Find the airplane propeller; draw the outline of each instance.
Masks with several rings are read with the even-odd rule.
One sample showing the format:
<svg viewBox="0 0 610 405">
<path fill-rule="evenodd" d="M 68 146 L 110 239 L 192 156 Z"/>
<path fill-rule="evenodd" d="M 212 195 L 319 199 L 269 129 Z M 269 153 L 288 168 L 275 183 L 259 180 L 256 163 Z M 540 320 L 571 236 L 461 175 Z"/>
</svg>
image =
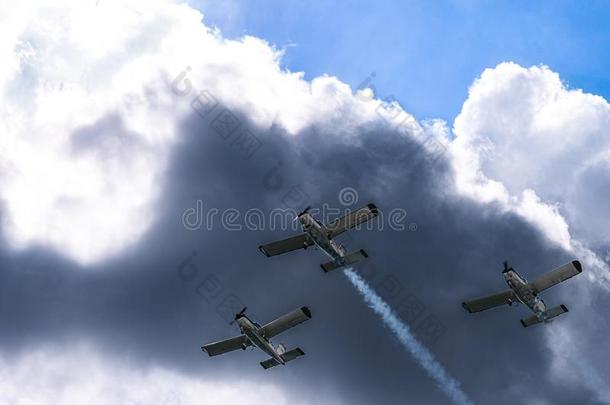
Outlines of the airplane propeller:
<svg viewBox="0 0 610 405">
<path fill-rule="evenodd" d="M 510 270 L 508 265 L 508 261 L 506 259 L 503 263 L 504 268 L 502 272 L 505 273 L 509 271 Z"/>
<path fill-rule="evenodd" d="M 233 325 L 237 319 L 238 319 L 243 316 L 247 309 L 247 307 L 244 307 L 240 312 L 236 314 L 234 320 L 230 322 L 230 325 Z"/>
<path fill-rule="evenodd" d="M 300 217 L 301 216 L 305 214 L 312 208 L 311 206 L 307 206 L 304 210 L 295 217 L 294 221 L 298 220 Z"/>
</svg>

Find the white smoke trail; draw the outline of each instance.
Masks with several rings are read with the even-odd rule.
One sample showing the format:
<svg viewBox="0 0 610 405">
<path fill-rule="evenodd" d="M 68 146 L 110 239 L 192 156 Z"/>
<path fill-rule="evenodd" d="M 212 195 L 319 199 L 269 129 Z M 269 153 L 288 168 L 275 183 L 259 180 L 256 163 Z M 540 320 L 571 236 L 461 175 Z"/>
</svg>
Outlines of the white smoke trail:
<svg viewBox="0 0 610 405">
<path fill-rule="evenodd" d="M 474 404 L 461 389 L 458 381 L 454 379 L 434 357 L 432 353 L 417 340 L 411 332 L 409 326 L 400 320 L 386 302 L 369 286 L 367 282 L 350 268 L 346 268 L 344 272 L 348 279 L 356 289 L 363 297 L 368 306 L 376 313 L 381 316 L 385 326 L 389 328 L 420 365 L 435 382 L 444 393 L 456 404 Z"/>
</svg>

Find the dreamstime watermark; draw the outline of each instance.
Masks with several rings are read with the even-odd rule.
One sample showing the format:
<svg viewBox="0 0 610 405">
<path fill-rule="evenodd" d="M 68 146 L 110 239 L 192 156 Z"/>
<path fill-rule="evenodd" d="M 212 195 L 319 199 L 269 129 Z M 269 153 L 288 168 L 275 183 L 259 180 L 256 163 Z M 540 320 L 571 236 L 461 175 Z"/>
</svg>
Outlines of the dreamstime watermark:
<svg viewBox="0 0 610 405">
<path fill-rule="evenodd" d="M 346 187 L 339 191 L 338 197 L 340 204 L 344 206 L 352 206 L 358 203 L 359 197 L 357 190 L 351 187 Z"/>
<path fill-rule="evenodd" d="M 204 200 L 197 200 L 194 207 L 189 208 L 184 211 L 182 217 L 182 225 L 189 231 L 222 229 L 230 231 L 267 231 L 284 231 L 288 230 L 297 231 L 301 230 L 301 224 L 296 220 L 299 214 L 297 210 L 291 207 L 277 208 L 267 211 L 257 208 L 250 208 L 244 211 L 234 208 L 221 209 L 214 207 L 206 207 Z M 407 224 L 407 211 L 402 208 L 394 208 L 386 214 L 383 210 L 375 206 L 367 206 L 353 210 L 348 207 L 356 204 L 359 199 L 358 192 L 354 189 L 349 187 L 341 190 L 339 194 L 339 201 L 342 207 L 334 207 L 327 203 L 322 204 L 322 206 L 309 208 L 308 213 L 332 229 L 334 224 L 341 219 L 347 229 L 362 229 L 383 231 L 388 228 L 393 231 L 416 230 L 417 226 L 413 223 Z M 375 219 L 370 217 L 373 211 L 376 215 Z"/>
<path fill-rule="evenodd" d="M 250 208 L 244 211 L 236 208 L 227 208 L 221 209 L 214 207 L 206 207 L 204 200 L 197 200 L 194 207 L 186 209 L 182 216 L 182 225 L 189 231 L 222 229 L 230 231 L 282 231 L 291 230 L 296 231 L 301 230 L 301 225 L 296 219 L 299 214 L 297 210 L 290 208 L 276 208 L 266 211 L 259 208 Z M 360 222 L 354 220 L 353 226 L 348 223 L 347 228 L 358 230 L 362 229 L 382 231 L 388 229 L 395 231 L 416 230 L 416 225 L 407 223 L 407 211 L 401 208 L 394 208 L 386 215 L 382 210 L 378 209 L 378 216 L 373 220 Z M 333 207 L 325 202 L 320 208 L 314 207 L 308 210 L 313 217 L 332 228 L 331 224 L 338 219 L 358 212 L 344 208 Z"/>
</svg>

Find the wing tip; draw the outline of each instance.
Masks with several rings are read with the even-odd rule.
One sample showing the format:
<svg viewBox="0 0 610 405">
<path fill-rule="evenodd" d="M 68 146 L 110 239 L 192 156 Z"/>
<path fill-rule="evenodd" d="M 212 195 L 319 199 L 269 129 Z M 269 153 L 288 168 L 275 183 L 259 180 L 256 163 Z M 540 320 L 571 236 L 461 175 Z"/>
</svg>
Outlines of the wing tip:
<svg viewBox="0 0 610 405">
<path fill-rule="evenodd" d="M 375 204 L 371 203 L 368 203 L 370 204 L 367 204 L 367 208 L 374 214 L 376 214 L 378 213 L 378 209 Z"/>
<path fill-rule="evenodd" d="M 466 302 L 462 302 L 462 304 L 461 304 L 464 309 L 469 313 L 473 313 L 467 305 Z"/>
<path fill-rule="evenodd" d="M 304 307 L 301 307 L 301 311 L 310 319 L 312 318 L 312 314 L 310 309 L 306 306 L 302 306 Z"/>
<path fill-rule="evenodd" d="M 581 263 L 577 260 L 573 260 L 575 261 L 572 261 L 572 265 L 575 267 L 579 274 L 580 273 L 582 272 L 582 267 Z"/>
<path fill-rule="evenodd" d="M 523 319 L 520 319 L 520 322 L 524 328 L 527 328 L 528 325 L 525 323 Z"/>
<path fill-rule="evenodd" d="M 305 354 L 305 352 L 299 347 L 298 347 L 295 349 L 299 355 L 300 356 L 306 355 Z"/>
<path fill-rule="evenodd" d="M 369 256 L 365 250 L 364 249 L 360 249 L 360 253 L 366 258 L 370 257 Z"/>
<path fill-rule="evenodd" d="M 560 306 L 564 312 L 565 313 L 569 312 L 568 308 L 563 304 L 560 305 Z"/>
<path fill-rule="evenodd" d="M 270 257 L 269 253 L 266 251 L 263 245 L 259 245 L 261 246 L 258 246 L 259 251 L 265 255 L 265 256 Z"/>
<path fill-rule="evenodd" d="M 203 345 L 201 348 L 201 349 L 204 353 L 208 354 L 209 357 L 211 357 L 211 355 Z"/>
</svg>

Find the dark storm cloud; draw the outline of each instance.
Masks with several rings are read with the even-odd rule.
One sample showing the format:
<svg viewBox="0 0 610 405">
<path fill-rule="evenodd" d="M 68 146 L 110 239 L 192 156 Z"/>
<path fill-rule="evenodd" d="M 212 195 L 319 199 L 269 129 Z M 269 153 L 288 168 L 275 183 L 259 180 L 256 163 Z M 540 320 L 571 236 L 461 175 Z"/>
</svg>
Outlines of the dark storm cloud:
<svg viewBox="0 0 610 405">
<path fill-rule="evenodd" d="M 293 138 L 277 126 L 264 131 L 254 126 L 243 113 L 230 112 L 240 125 L 225 134 L 214 113 L 202 117 L 196 112 L 181 127 L 183 142 L 175 147 L 163 186 L 156 223 L 135 249 L 93 268 L 83 269 L 42 248 L 16 254 L 3 252 L 0 277 L 3 333 L 0 337 L 4 353 L 16 353 L 41 342 L 70 340 L 82 336 L 93 339 L 107 350 L 145 364 L 160 364 L 207 378 L 254 379 L 276 383 L 295 395 L 315 398 L 327 391 L 354 404 L 443 403 L 449 402 L 368 308 L 340 271 L 324 275 L 318 265 L 327 259 L 318 251 L 308 250 L 267 259 L 255 249 L 260 243 L 289 236 L 289 231 L 230 231 L 219 227 L 189 231 L 182 225 L 182 214 L 202 200 L 205 208 L 234 209 L 242 213 L 253 207 L 265 212 L 294 203 L 296 209 L 328 203 L 341 208 L 336 194 L 346 186 L 358 190 L 360 205 L 373 201 L 385 213 L 396 207 L 404 208 L 413 230 L 358 231 L 346 236 L 349 250 L 364 248 L 373 255 L 359 270 L 395 308 L 410 300 L 419 308 L 409 321 L 421 339 L 476 403 L 515 404 L 538 398 L 554 404 L 595 403 L 586 391 L 558 385 L 548 378 L 550 355 L 546 348 L 542 328 L 523 329 L 517 321 L 528 313 L 523 308 L 499 309 L 475 315 L 466 314 L 460 306 L 462 299 L 502 289 L 501 262 L 505 259 L 527 276 L 536 276 L 529 269 L 544 271 L 573 258 L 547 244 L 537 231 L 516 216 L 454 196 L 452 175 L 444 158 L 429 159 L 416 144 L 380 122 L 360 129 L 353 137 L 336 136 L 331 128 L 309 127 Z M 285 367 L 264 372 L 257 363 L 266 357 L 260 352 L 234 353 L 211 359 L 200 352 L 201 343 L 233 336 L 238 330 L 227 324 L 226 308 L 244 304 L 262 323 L 301 305 L 309 305 L 314 319 L 275 339 L 304 349 L 307 355 Z M 440 334 L 418 329 L 419 316 L 434 318 Z M 245 129 L 255 151 L 239 143 L 237 134 Z"/>
</svg>

